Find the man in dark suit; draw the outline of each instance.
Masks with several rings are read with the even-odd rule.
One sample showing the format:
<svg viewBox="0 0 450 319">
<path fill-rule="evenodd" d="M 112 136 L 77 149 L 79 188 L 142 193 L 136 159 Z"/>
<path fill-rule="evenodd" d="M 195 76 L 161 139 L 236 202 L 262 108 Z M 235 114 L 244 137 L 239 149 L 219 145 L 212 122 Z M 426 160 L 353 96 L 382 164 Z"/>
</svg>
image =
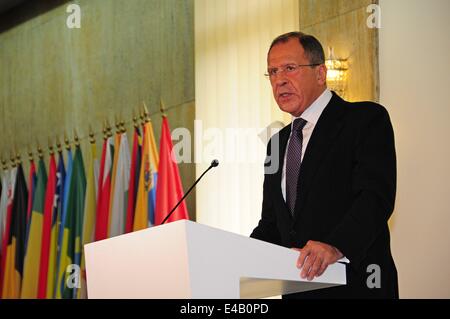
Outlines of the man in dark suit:
<svg viewBox="0 0 450 319">
<path fill-rule="evenodd" d="M 344 100 L 326 87 L 326 70 L 322 45 L 312 36 L 297 32 L 293 32 L 279 36 L 273 41 L 268 54 L 268 72 L 275 99 L 282 110 L 291 114 L 293 122 L 271 138 L 268 147 L 268 158 L 264 182 L 262 213 L 259 223 L 252 233 L 251 237 L 298 250 L 300 254 L 297 265 L 301 277 L 311 280 L 324 272 L 328 266 L 345 257 L 351 262 L 347 266 L 347 285 L 283 296 L 287 298 L 398 298 L 397 271 L 391 254 L 388 221 L 394 207 L 396 187 L 396 160 L 393 129 L 386 109 L 378 104 L 370 102 L 351 103 Z M 273 171 L 273 163 L 280 164 Z"/>
</svg>

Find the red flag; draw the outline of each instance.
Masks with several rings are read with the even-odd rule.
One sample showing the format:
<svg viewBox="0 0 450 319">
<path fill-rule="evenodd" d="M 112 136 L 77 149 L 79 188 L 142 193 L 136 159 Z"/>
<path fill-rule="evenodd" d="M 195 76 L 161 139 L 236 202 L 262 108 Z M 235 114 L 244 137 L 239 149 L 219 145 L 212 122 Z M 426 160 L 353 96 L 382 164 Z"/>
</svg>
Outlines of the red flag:
<svg viewBox="0 0 450 319">
<path fill-rule="evenodd" d="M 100 174 L 98 183 L 99 187 L 98 186 L 97 206 L 95 232 L 95 241 L 96 241 L 108 238 L 109 218 L 109 213 L 110 191 L 111 180 L 112 158 L 111 150 L 112 146 L 112 138 L 110 137 L 104 141 L 101 163 Z"/>
<path fill-rule="evenodd" d="M 183 196 L 183 190 L 178 168 L 176 161 L 171 156 L 173 146 L 170 133 L 169 125 L 166 117 L 163 117 L 160 141 L 160 158 L 158 170 L 158 180 L 156 194 L 156 204 L 155 225 L 160 225 L 170 211 Z M 173 213 L 167 222 L 170 222 L 182 219 L 189 219 L 189 215 L 184 200 Z"/>
<path fill-rule="evenodd" d="M 53 214 L 54 199 L 56 188 L 56 164 L 55 159 L 53 153 L 50 158 L 48 181 L 47 182 L 45 197 L 43 223 L 41 247 L 40 261 L 39 276 L 38 287 L 38 291 L 37 298 L 43 299 L 47 297 L 47 282 L 49 266 L 50 245 Z"/>
<path fill-rule="evenodd" d="M 101 236 L 102 229 L 100 227 L 99 222 L 100 218 L 98 217 L 102 214 L 100 214 L 100 205 L 102 198 L 102 188 L 104 172 L 105 161 L 106 155 L 106 151 L 108 143 L 106 138 L 104 141 L 103 145 L 101 158 L 100 163 L 100 168 L 98 181 L 97 196 L 96 217 L 96 224 L 95 229 L 94 240 L 99 240 Z"/>
<path fill-rule="evenodd" d="M 137 192 L 140 169 L 141 157 L 141 145 L 139 128 L 137 126 L 134 132 L 133 143 L 132 156 L 131 163 L 130 176 L 128 192 L 127 211 L 126 220 L 125 232 L 128 233 L 133 231 L 133 226 L 135 210 L 136 204 Z"/>
</svg>

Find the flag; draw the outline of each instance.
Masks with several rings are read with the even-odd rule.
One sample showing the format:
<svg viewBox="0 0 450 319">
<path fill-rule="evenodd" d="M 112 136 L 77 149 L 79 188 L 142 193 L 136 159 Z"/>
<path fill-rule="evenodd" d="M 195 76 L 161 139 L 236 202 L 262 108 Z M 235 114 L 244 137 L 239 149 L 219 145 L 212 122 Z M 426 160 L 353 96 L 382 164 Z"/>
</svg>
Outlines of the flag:
<svg viewBox="0 0 450 319">
<path fill-rule="evenodd" d="M 173 148 L 168 121 L 166 117 L 163 117 L 160 141 L 160 161 L 158 169 L 159 179 L 157 187 L 156 209 L 155 224 L 158 225 L 162 222 L 183 196 L 183 190 L 181 180 L 179 174 L 178 166 L 175 160 L 172 156 L 172 150 Z M 173 213 L 167 221 L 168 222 L 184 219 L 189 219 L 189 215 L 184 200 Z"/>
<path fill-rule="evenodd" d="M 110 194 L 113 196 L 110 196 L 108 207 L 108 230 L 107 237 L 113 237 L 110 233 L 112 218 L 113 203 L 114 199 L 114 194 L 116 179 L 117 169 L 119 156 L 119 152 L 121 140 L 121 135 L 120 133 L 116 133 L 111 151 L 112 161 L 111 179 L 110 190 Z"/>
<path fill-rule="evenodd" d="M 36 168 L 35 164 L 33 160 L 31 160 L 30 163 L 29 177 L 29 181 L 28 185 L 29 185 L 28 192 L 28 196 L 27 215 L 26 234 L 25 249 L 26 252 L 26 246 L 27 246 L 30 228 L 31 223 L 31 219 L 33 204 L 34 196 L 36 185 L 37 179 L 36 172 Z"/>
<path fill-rule="evenodd" d="M 96 211 L 95 239 L 96 241 L 99 240 L 106 239 L 108 235 L 109 217 L 110 190 L 111 182 L 111 177 L 113 150 L 113 141 L 111 137 L 108 137 L 104 142 L 102 154 L 102 160 L 100 170 L 100 174 L 98 184 L 97 208 Z"/>
<path fill-rule="evenodd" d="M 81 286 L 78 290 L 77 298 L 87 298 L 86 273 L 84 255 L 84 245 L 94 241 L 95 229 L 96 205 L 96 173 L 95 173 L 98 162 L 96 155 L 96 143 L 91 143 L 91 157 L 89 163 L 87 174 L 87 181 L 85 201 L 83 222 L 82 243 L 81 252 L 82 250 L 80 267 L 81 269 Z"/>
<path fill-rule="evenodd" d="M 1 178 L 2 190 L 1 188 L 0 202 L 0 257 L 1 257 L 3 249 L 3 242 L 4 234 L 6 227 L 7 208 L 8 200 L 8 191 L 10 188 L 10 171 L 4 170 Z M 1 273 L 1 269 L 0 267 L 0 271 Z"/>
<path fill-rule="evenodd" d="M 37 298 L 41 249 L 44 212 L 44 207 L 47 178 L 47 173 L 43 159 L 41 158 L 38 164 L 38 174 L 35 193 L 30 221 L 28 240 L 24 263 L 23 280 L 22 285 L 21 298 Z"/>
<path fill-rule="evenodd" d="M 3 286 L 5 274 L 6 267 L 6 263 L 8 247 L 8 242 L 10 235 L 11 226 L 12 210 L 15 188 L 17 177 L 17 168 L 15 165 L 10 171 L 10 180 L 8 186 L 7 195 L 8 193 L 7 200 L 6 213 L 4 235 L 3 233 L 2 252 L 0 268 L 0 299 L 2 296 Z"/>
<path fill-rule="evenodd" d="M 57 268 L 58 242 L 59 226 L 61 222 L 63 207 L 62 200 L 64 196 L 64 186 L 66 173 L 65 169 L 63 156 L 60 151 L 58 158 L 58 164 L 56 176 L 56 185 L 55 192 L 53 200 L 53 208 L 51 230 L 48 273 L 47 280 L 47 285 L 46 298 L 54 298 L 56 291 L 55 292 L 56 286 L 55 284 L 58 276 Z"/>
<path fill-rule="evenodd" d="M 23 272 L 25 248 L 26 230 L 27 206 L 28 192 L 24 175 L 22 165 L 18 163 L 16 180 L 14 187 L 14 198 L 12 202 L 10 220 L 11 221 L 8 235 L 5 267 L 3 283 L 2 298 L 20 298 L 20 291 Z"/>
<path fill-rule="evenodd" d="M 104 138 L 101 155 L 100 164 L 99 176 L 97 181 L 98 185 L 97 187 L 96 216 L 96 220 L 94 236 L 94 241 L 100 240 L 99 238 L 104 236 L 103 233 L 104 232 L 103 227 L 103 220 L 102 223 L 102 227 L 100 227 L 101 214 L 100 209 L 102 198 L 102 189 L 104 172 L 106 157 L 108 146 L 108 138 Z"/>
<path fill-rule="evenodd" d="M 72 152 L 70 148 L 68 148 L 67 153 L 67 166 L 66 175 L 64 179 L 62 196 L 61 200 L 62 206 L 61 214 L 58 216 L 59 220 L 58 219 L 57 250 L 57 259 L 56 266 L 55 283 L 55 287 L 54 298 L 60 299 L 61 295 L 59 292 L 58 281 L 61 276 L 60 269 L 62 251 L 64 228 L 65 222 L 67 214 L 68 195 L 70 194 L 70 182 L 72 174 L 73 168 L 73 161 Z"/>
<path fill-rule="evenodd" d="M 55 159 L 53 154 L 51 154 L 49 164 L 49 172 L 45 195 L 42 234 L 40 254 L 40 262 L 39 271 L 38 290 L 37 297 L 40 299 L 44 299 L 52 296 L 47 296 L 48 275 L 52 276 L 54 273 L 49 273 L 50 251 L 51 246 L 52 228 L 54 209 L 54 204 L 56 188 L 57 178 L 56 176 L 57 172 Z"/>
<path fill-rule="evenodd" d="M 9 173 L 10 172 L 5 169 L 2 173 L 1 180 L 0 203 L 0 273 L 2 272 L 1 263 L 1 259 L 3 247 L 3 239 L 4 231 L 6 227 L 6 213 L 7 203 L 9 178 Z M 1 280 L 0 283 L 1 285 Z"/>
<path fill-rule="evenodd" d="M 158 155 L 151 122 L 147 122 L 144 126 L 141 166 L 139 180 L 138 191 L 136 203 L 133 231 L 144 229 L 154 224 L 154 217 L 156 194 L 156 190 L 158 171 L 157 172 L 158 164 Z"/>
<path fill-rule="evenodd" d="M 125 233 L 125 221 L 127 210 L 128 191 L 130 176 L 130 170 L 131 162 L 129 150 L 129 145 L 126 133 L 123 133 L 120 138 L 120 145 L 116 152 L 118 155 L 117 157 L 116 174 L 114 178 L 114 188 L 111 189 L 113 195 L 111 198 L 111 203 L 110 226 L 109 237 L 120 235 Z"/>
<path fill-rule="evenodd" d="M 91 157 L 89 162 L 86 193 L 84 212 L 83 223 L 83 237 L 82 241 L 83 245 L 94 241 L 95 229 L 96 205 L 96 184 L 97 180 L 95 171 L 98 164 L 96 153 L 96 144 L 92 142 L 91 147 Z"/>
<path fill-rule="evenodd" d="M 142 140 L 140 134 L 139 128 L 137 126 L 134 131 L 132 156 L 131 160 L 130 177 L 128 191 L 127 207 L 126 226 L 125 230 L 127 234 L 128 233 L 133 231 L 133 226 L 135 211 L 136 202 L 140 168 L 142 149 Z"/>
<path fill-rule="evenodd" d="M 61 254 L 58 272 L 57 291 L 56 298 L 73 299 L 76 295 L 76 289 L 80 287 L 79 279 L 79 269 L 81 257 L 81 236 L 83 224 L 83 214 L 85 203 L 86 179 L 83 160 L 81 150 L 77 145 L 75 152 L 73 163 L 72 172 L 69 186 L 70 192 L 68 192 L 66 218 L 64 219 L 63 238 L 61 248 Z"/>
<path fill-rule="evenodd" d="M 29 194 L 28 198 L 27 215 L 27 224 L 28 226 L 31 217 L 32 209 L 34 194 L 35 187 L 37 179 L 36 173 L 36 169 L 35 164 L 33 160 L 31 160 L 30 163 L 29 180 L 29 184 L 28 182 L 29 187 L 28 194 Z"/>
</svg>

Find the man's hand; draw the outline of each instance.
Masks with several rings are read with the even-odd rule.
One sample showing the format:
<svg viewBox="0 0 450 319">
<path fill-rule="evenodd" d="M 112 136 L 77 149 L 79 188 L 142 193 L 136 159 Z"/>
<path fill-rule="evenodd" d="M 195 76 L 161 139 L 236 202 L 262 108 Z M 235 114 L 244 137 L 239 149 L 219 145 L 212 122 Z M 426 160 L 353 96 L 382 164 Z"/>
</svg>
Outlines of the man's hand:
<svg viewBox="0 0 450 319">
<path fill-rule="evenodd" d="M 306 278 L 311 281 L 315 276 L 317 277 L 323 274 L 326 269 L 329 265 L 334 263 L 338 260 L 343 257 L 343 254 L 336 248 L 330 245 L 317 241 L 309 240 L 303 248 L 292 248 L 295 250 L 299 251 L 300 255 L 297 261 L 297 267 L 302 270 L 300 274 L 302 278 Z"/>
</svg>

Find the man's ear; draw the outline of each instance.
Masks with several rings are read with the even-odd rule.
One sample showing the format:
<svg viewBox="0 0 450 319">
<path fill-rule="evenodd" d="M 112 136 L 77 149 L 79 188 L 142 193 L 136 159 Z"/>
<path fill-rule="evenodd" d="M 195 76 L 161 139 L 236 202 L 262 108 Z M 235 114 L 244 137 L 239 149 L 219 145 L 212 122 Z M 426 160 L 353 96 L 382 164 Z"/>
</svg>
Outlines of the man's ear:
<svg viewBox="0 0 450 319">
<path fill-rule="evenodd" d="M 326 80 L 327 70 L 326 66 L 323 64 L 322 64 L 317 67 L 317 78 L 318 84 L 322 85 L 326 84 Z"/>
</svg>

